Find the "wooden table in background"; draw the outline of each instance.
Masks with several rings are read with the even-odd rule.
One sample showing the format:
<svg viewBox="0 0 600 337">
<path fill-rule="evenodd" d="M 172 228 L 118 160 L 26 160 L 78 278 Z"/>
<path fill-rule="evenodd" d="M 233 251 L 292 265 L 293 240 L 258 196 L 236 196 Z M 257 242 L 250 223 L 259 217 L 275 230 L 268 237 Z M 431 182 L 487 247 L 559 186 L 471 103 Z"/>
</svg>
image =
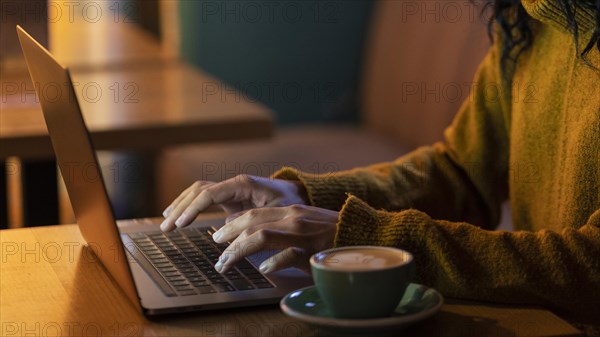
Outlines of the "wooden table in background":
<svg viewBox="0 0 600 337">
<path fill-rule="evenodd" d="M 0 231 L 1 256 L 0 273 L 0 336 L 44 335 L 49 336 L 209 336 L 229 337 L 262 336 L 268 337 L 283 336 L 327 336 L 324 332 L 284 315 L 276 306 L 257 307 L 166 316 L 149 320 L 138 313 L 86 247 L 77 227 L 73 225 L 54 226 L 4 230 Z M 514 306 L 503 306 L 448 300 L 437 315 L 406 330 L 398 331 L 398 336 L 496 337 L 581 336 L 577 330 L 545 309 Z"/>
<path fill-rule="evenodd" d="M 73 72 L 72 76 L 78 100 L 95 146 L 98 150 L 150 150 L 183 143 L 245 139 L 270 136 L 272 129 L 272 119 L 270 110 L 261 104 L 251 101 L 246 96 L 196 68 L 185 63 L 179 62 L 154 66 L 141 71 L 129 68 L 111 71 Z M 46 158 L 54 156 L 41 109 L 33 91 L 32 82 L 28 77 L 7 75 L 0 80 L 3 91 L 0 116 L 0 160 L 13 155 L 22 158 Z M 55 94 L 50 87 L 48 95 Z M 21 85 L 27 90 L 20 90 Z"/>
</svg>

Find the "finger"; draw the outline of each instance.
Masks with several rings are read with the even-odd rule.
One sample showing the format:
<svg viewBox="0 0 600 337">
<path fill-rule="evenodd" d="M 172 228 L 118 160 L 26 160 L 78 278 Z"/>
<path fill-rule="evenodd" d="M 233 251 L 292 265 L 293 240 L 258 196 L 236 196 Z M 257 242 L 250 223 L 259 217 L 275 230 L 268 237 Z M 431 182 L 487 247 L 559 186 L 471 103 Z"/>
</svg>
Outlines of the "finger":
<svg viewBox="0 0 600 337">
<path fill-rule="evenodd" d="M 183 227 L 190 223 L 198 214 L 213 205 L 217 205 L 234 201 L 239 201 L 247 199 L 251 192 L 250 182 L 249 178 L 239 177 L 239 176 L 210 186 L 200 192 L 196 198 L 192 201 L 175 222 L 176 226 Z"/>
<path fill-rule="evenodd" d="M 247 209 L 246 211 L 242 210 L 244 211 L 239 211 L 235 213 L 231 214 L 225 219 L 225 223 L 228 223 L 243 215 L 243 214 L 247 212 Z"/>
<path fill-rule="evenodd" d="M 270 222 L 276 222 L 284 218 L 287 214 L 289 210 L 282 207 L 274 207 L 270 208 L 257 208 L 246 211 L 238 217 L 227 223 L 216 232 L 213 235 L 213 240 L 218 243 L 221 243 L 233 240 L 240 235 L 243 231 L 255 226 Z"/>
<path fill-rule="evenodd" d="M 311 273 L 309 259 L 312 254 L 301 248 L 295 247 L 289 247 L 284 250 L 272 256 L 259 265 L 259 268 L 262 273 L 270 273 L 282 269 L 292 267 L 296 267 L 308 273 Z"/>
<path fill-rule="evenodd" d="M 196 196 L 195 190 L 191 190 L 184 198 L 173 210 L 167 218 L 161 223 L 160 227 L 162 231 L 167 232 L 172 230 L 176 228 L 175 222 L 179 216 L 186 208 L 192 201 Z"/>
<path fill-rule="evenodd" d="M 162 213 L 165 218 L 169 216 L 173 209 L 175 209 L 180 202 L 188 195 L 190 191 L 195 190 L 202 190 L 202 189 L 215 184 L 214 182 L 202 181 L 197 181 L 184 190 Z"/>
<path fill-rule="evenodd" d="M 283 231 L 272 229 L 261 229 L 246 237 L 239 237 L 227 247 L 215 265 L 215 269 L 220 273 L 224 273 L 245 257 L 267 249 L 281 249 L 289 247 L 293 242 L 297 242 L 297 235 L 286 233 Z"/>
</svg>

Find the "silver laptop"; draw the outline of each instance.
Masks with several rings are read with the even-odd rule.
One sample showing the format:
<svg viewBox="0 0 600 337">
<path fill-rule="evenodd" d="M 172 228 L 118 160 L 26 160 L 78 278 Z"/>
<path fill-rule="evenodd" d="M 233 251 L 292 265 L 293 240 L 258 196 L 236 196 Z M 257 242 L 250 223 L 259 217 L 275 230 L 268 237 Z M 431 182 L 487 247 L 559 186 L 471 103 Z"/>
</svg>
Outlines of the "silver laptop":
<svg viewBox="0 0 600 337">
<path fill-rule="evenodd" d="M 97 254 L 98 258 L 134 305 L 146 315 L 258 305 L 275 303 L 290 291 L 311 284 L 311 277 L 296 269 L 287 269 L 265 276 L 255 267 L 275 252 L 254 255 L 243 261 L 230 271 L 222 275 L 215 271 L 214 264 L 226 245 L 214 243 L 210 234 L 224 224 L 224 217 L 208 221 L 197 221 L 184 229 L 164 234 L 159 228 L 159 223 L 147 224 L 134 220 L 127 220 L 117 225 L 102 177 L 95 152 L 78 103 L 68 69 L 60 65 L 50 53 L 18 25 L 17 32 L 32 80 L 35 85 L 54 150 L 82 236 Z M 39 90 L 50 86 L 64 90 L 62 94 L 49 100 Z M 101 179 L 86 179 L 93 173 Z"/>
</svg>

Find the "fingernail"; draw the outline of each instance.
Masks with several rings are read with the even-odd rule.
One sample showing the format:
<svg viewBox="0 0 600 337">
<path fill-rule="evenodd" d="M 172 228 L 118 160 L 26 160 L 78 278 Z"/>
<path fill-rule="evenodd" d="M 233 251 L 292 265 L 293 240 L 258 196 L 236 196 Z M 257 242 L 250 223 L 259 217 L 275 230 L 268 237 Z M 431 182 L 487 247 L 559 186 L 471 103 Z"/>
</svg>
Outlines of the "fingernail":
<svg viewBox="0 0 600 337">
<path fill-rule="evenodd" d="M 268 273 L 270 270 L 272 266 L 272 264 L 267 261 L 264 261 L 259 267 L 260 272 L 264 273 Z"/>
<path fill-rule="evenodd" d="M 170 212 L 172 211 L 173 207 L 172 205 L 168 207 L 162 212 L 164 213 L 162 213 L 164 217 L 167 217 Z"/>
<path fill-rule="evenodd" d="M 183 225 L 189 221 L 187 221 L 188 215 L 184 213 L 175 221 L 175 225 L 178 227 L 181 227 Z"/>
<path fill-rule="evenodd" d="M 168 219 L 166 219 L 161 223 L 160 228 L 163 231 L 167 231 L 168 227 Z"/>
<path fill-rule="evenodd" d="M 226 255 L 225 253 L 221 255 L 215 265 L 215 270 L 220 273 L 223 271 L 225 264 L 229 257 L 227 253 Z"/>
<path fill-rule="evenodd" d="M 217 263 L 215 265 L 215 270 L 220 273 L 223 267 L 223 263 L 222 265 L 221 261 L 217 261 Z"/>
<path fill-rule="evenodd" d="M 215 242 L 218 242 L 219 238 L 223 235 L 222 234 L 221 230 L 219 230 L 215 232 L 212 237 Z"/>
<path fill-rule="evenodd" d="M 218 263 L 223 264 L 225 264 L 229 258 L 229 254 L 224 253 L 219 257 L 218 262 Z"/>
</svg>

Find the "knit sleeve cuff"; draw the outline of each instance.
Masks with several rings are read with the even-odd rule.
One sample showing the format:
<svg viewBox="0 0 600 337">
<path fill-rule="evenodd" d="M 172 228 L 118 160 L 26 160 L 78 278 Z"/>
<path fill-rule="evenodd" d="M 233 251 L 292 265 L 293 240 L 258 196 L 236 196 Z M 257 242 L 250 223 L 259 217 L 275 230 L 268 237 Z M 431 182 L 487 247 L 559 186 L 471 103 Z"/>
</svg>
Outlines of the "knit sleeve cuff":
<svg viewBox="0 0 600 337">
<path fill-rule="evenodd" d="M 427 247 L 428 231 L 433 220 L 426 214 L 420 211 L 412 209 L 396 212 L 377 211 L 356 196 L 349 195 L 339 215 L 336 235 L 334 239 L 334 247 L 361 245 L 389 246 L 399 248 L 412 253 L 415 259 L 417 272 L 416 281 L 426 284 L 433 284 L 436 269 L 434 259 Z"/>
<path fill-rule="evenodd" d="M 340 210 L 344 204 L 348 193 L 364 194 L 366 189 L 365 185 L 358 180 L 348 175 L 335 173 L 319 174 L 314 174 L 302 172 L 290 167 L 284 167 L 273 174 L 272 178 L 297 181 L 302 183 L 306 189 L 310 204 L 317 207 L 334 210 Z"/>
<path fill-rule="evenodd" d="M 334 242 L 334 246 L 361 245 L 371 245 L 394 246 L 409 250 L 412 248 L 418 248 L 418 243 L 424 235 L 426 226 L 424 225 L 430 218 L 425 213 L 412 209 L 394 213 L 390 212 L 376 210 L 371 207 L 365 202 L 353 195 L 349 195 L 340 212 L 336 236 Z"/>
</svg>

